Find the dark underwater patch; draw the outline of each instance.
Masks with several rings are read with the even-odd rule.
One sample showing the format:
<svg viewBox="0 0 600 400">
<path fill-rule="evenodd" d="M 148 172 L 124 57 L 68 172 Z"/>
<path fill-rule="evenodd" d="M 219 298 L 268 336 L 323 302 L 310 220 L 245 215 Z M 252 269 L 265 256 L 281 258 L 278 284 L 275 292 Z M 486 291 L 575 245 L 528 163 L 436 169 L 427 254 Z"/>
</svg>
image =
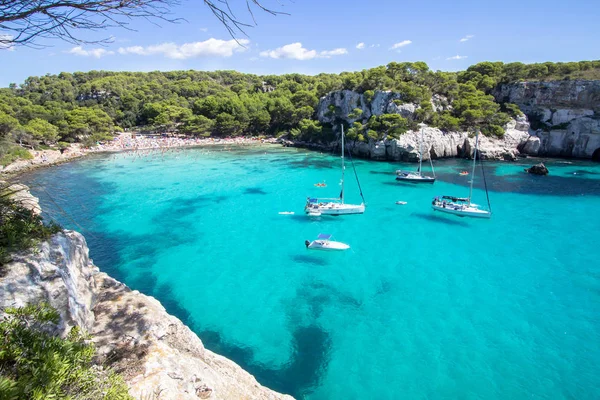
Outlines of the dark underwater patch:
<svg viewBox="0 0 600 400">
<path fill-rule="evenodd" d="M 226 342 L 218 332 L 207 330 L 200 330 L 199 335 L 207 348 L 232 360 L 254 376 L 262 384 L 274 390 L 291 395 L 297 398 L 303 398 L 311 393 L 319 385 L 320 379 L 324 374 L 330 359 L 331 339 L 328 333 L 318 325 L 297 326 L 292 334 L 292 358 L 282 368 L 276 369 L 256 362 L 252 349 L 242 347 Z"/>
<path fill-rule="evenodd" d="M 252 188 L 247 188 L 244 190 L 244 194 L 253 194 L 264 195 L 269 194 L 260 188 L 254 187 Z"/>
</svg>

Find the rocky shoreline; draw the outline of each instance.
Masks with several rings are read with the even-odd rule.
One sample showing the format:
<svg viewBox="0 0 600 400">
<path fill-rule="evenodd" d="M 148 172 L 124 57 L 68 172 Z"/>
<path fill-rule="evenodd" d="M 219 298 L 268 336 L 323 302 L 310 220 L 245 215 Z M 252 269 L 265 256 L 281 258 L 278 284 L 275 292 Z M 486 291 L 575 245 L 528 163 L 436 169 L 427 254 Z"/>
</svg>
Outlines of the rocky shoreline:
<svg viewBox="0 0 600 400">
<path fill-rule="evenodd" d="M 97 350 L 97 365 L 109 366 L 122 375 L 129 387 L 130 394 L 136 398 L 159 398 L 163 400 L 230 399 L 291 400 L 292 397 L 275 392 L 259 384 L 254 377 L 233 362 L 204 348 L 203 341 L 176 317 L 169 315 L 159 301 L 129 288 L 98 269 L 89 257 L 89 250 L 83 235 L 74 231 L 63 231 L 28 251 L 15 255 L 13 260 L 0 270 L 0 308 L 21 306 L 46 301 L 60 312 L 60 321 L 54 332 L 64 336 L 74 325 L 90 333 Z M 20 190 L 19 196 L 38 211 L 37 199 L 25 190 Z"/>
</svg>

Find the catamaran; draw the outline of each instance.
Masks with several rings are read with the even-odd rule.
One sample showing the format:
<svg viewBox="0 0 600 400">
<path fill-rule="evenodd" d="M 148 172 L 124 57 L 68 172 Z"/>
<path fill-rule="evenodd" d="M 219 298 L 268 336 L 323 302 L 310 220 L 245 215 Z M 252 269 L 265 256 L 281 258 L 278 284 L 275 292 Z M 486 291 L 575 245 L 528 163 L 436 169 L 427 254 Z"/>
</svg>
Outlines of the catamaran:
<svg viewBox="0 0 600 400">
<path fill-rule="evenodd" d="M 396 180 L 409 182 L 416 183 L 435 183 L 435 173 L 432 162 L 431 155 L 429 158 L 432 170 L 433 176 L 422 175 L 422 155 L 423 133 L 423 128 L 421 128 L 421 135 L 419 147 L 419 167 L 417 172 L 397 170 L 396 173 Z"/>
<path fill-rule="evenodd" d="M 352 163 L 355 175 L 362 200 L 361 205 L 344 203 L 344 189 L 345 167 L 345 146 L 343 124 L 341 128 L 342 166 L 341 191 L 339 198 L 316 198 L 308 197 L 305 207 L 305 211 L 309 216 L 332 215 L 363 214 L 365 210 L 365 204 L 363 195 L 353 162 Z"/>
<path fill-rule="evenodd" d="M 306 240 L 305 245 L 307 249 L 316 250 L 321 250 L 336 251 L 346 250 L 350 248 L 350 246 L 344 243 L 330 240 L 332 236 L 331 234 L 319 234 L 316 240 L 312 241 Z"/>
<path fill-rule="evenodd" d="M 475 147 L 473 157 L 473 164 L 470 184 L 469 197 L 463 198 L 452 196 L 440 196 L 433 198 L 432 205 L 433 210 L 456 215 L 462 217 L 485 218 L 491 218 L 491 207 L 485 179 L 485 173 L 483 173 L 483 178 L 489 210 L 480 209 L 478 205 L 471 202 L 474 178 L 478 147 L 478 142 L 479 130 L 476 136 Z"/>
</svg>

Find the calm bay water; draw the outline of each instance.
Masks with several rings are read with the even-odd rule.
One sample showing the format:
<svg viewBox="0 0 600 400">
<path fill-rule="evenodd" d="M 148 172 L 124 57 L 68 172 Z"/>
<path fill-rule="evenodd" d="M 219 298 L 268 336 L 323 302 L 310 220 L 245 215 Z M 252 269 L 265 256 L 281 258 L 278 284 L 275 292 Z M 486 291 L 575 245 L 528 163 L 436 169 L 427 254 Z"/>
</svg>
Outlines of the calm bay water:
<svg viewBox="0 0 600 400">
<path fill-rule="evenodd" d="M 201 337 L 207 347 L 239 363 L 265 385 L 300 398 L 455 399 L 596 399 L 600 390 L 600 249 L 598 241 L 600 222 L 600 164 L 549 162 L 550 177 L 524 175 L 522 163 L 485 163 L 494 217 L 487 221 L 462 219 L 433 212 L 429 204 L 435 195 L 468 196 L 468 177 L 457 174 L 471 165 L 463 160 L 437 161 L 438 182 L 433 185 L 396 184 L 393 173 L 401 164 L 355 161 L 367 203 L 365 215 L 309 219 L 302 211 L 306 196 L 336 197 L 339 193 L 339 156 L 276 147 L 228 149 L 216 148 L 176 150 L 164 155 L 135 156 L 131 153 L 101 155 L 25 175 L 45 210 L 64 225 L 85 234 L 94 262 L 103 270 L 133 288 L 158 298 L 170 313 L 177 315 Z M 321 233 L 328 233 L 351 246 L 351 250 L 336 254 L 306 251 L 304 241 Z M 361 201 L 351 170 L 347 170 L 347 202 Z M 474 202 L 485 205 L 485 192 L 475 189 Z M 313 184 L 326 180 L 327 188 L 317 188 Z M 280 211 L 294 211 L 296 215 L 278 215 Z M 404 206 L 395 205 L 396 200 L 408 201 Z"/>
</svg>

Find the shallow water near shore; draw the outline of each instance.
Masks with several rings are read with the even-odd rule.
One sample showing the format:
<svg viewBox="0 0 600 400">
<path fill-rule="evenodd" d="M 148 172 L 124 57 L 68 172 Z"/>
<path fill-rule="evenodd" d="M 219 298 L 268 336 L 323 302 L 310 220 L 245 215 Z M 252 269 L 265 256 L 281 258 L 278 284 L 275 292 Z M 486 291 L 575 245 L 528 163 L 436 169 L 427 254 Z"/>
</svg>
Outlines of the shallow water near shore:
<svg viewBox="0 0 600 400">
<path fill-rule="evenodd" d="M 160 154 L 123 153 L 98 155 L 22 176 L 49 215 L 86 236 L 92 258 L 101 269 L 130 286 L 156 298 L 197 333 L 208 348 L 235 361 L 270 388 L 306 399 L 369 398 L 385 399 L 508 398 L 595 399 L 600 391 L 600 250 L 598 246 L 600 194 L 600 163 L 548 161 L 549 177 L 525 175 L 522 169 L 535 163 L 484 163 L 493 212 L 492 220 L 469 220 L 432 212 L 430 202 L 437 195 L 467 196 L 469 176 L 458 175 L 471 164 L 464 160 L 442 160 L 435 163 L 438 180 L 434 185 L 401 184 L 394 181 L 394 170 L 400 167 L 414 169 L 415 165 L 354 160 L 368 206 L 364 216 L 306 218 L 302 211 L 306 196 L 336 197 L 339 193 L 339 157 L 301 150 L 259 146 L 242 148 L 220 147 L 175 150 Z M 347 252 L 327 253 L 305 250 L 304 241 L 321 233 L 329 233 L 352 248 Z M 361 201 L 351 168 L 347 169 L 346 201 Z M 486 204 L 480 172 L 475 177 L 474 203 Z M 314 187 L 314 183 L 326 181 L 326 188 Z M 295 215 L 279 215 L 283 211 L 294 211 Z"/>
</svg>

